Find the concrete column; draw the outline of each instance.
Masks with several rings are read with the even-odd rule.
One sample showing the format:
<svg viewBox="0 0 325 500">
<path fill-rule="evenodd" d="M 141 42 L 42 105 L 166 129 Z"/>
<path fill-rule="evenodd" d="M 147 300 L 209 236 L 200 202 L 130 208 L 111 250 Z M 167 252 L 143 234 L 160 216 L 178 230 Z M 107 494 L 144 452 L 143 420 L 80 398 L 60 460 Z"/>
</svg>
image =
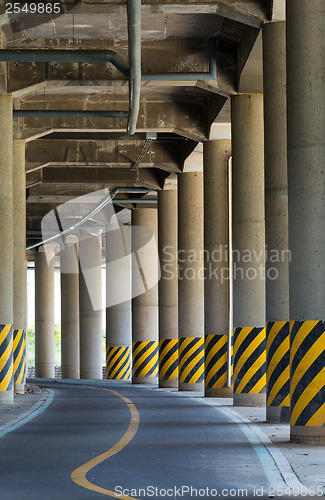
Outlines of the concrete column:
<svg viewBox="0 0 325 500">
<path fill-rule="evenodd" d="M 35 254 L 35 373 L 37 378 L 54 378 L 55 374 L 54 345 L 54 264 L 49 266 L 48 262 L 54 258 L 54 251 L 51 253 L 49 248 L 46 248 L 46 253 L 42 247 Z"/>
<path fill-rule="evenodd" d="M 177 203 L 177 180 L 171 187 L 158 192 L 158 237 L 159 255 L 161 270 L 161 276 L 158 287 L 159 302 L 159 387 L 178 387 L 178 286 L 177 263 L 178 214 Z"/>
<path fill-rule="evenodd" d="M 107 225 L 106 238 L 106 379 L 114 379 L 129 380 L 131 376 L 131 230 L 130 226 L 121 223 L 112 230 L 111 225 Z"/>
<path fill-rule="evenodd" d="M 234 269 L 234 405 L 241 406 L 264 406 L 266 402 L 266 346 L 265 323 L 265 232 L 264 209 L 264 138 L 263 115 L 263 94 L 241 94 L 233 97 L 231 114 L 232 126 L 233 174 L 233 243 Z"/>
<path fill-rule="evenodd" d="M 204 321 L 205 343 L 205 396 L 232 397 L 232 387 L 227 387 L 227 362 L 229 323 L 229 265 L 228 252 L 229 232 L 228 228 L 229 222 L 228 197 L 228 161 L 231 154 L 231 140 L 216 140 L 203 142 L 204 168 L 204 265 L 205 270 L 204 293 Z"/>
<path fill-rule="evenodd" d="M 290 418 L 290 347 L 289 324 L 289 269 L 288 216 L 287 139 L 286 88 L 286 63 L 285 22 L 266 23 L 263 28 L 264 92 L 265 156 L 265 233 L 267 253 L 266 264 L 266 316 L 267 326 L 266 330 L 267 340 L 267 402 L 266 417 L 268 422 L 288 422 Z"/>
<path fill-rule="evenodd" d="M 157 210 L 149 208 L 141 208 L 132 210 L 132 317 L 132 330 L 133 364 L 132 383 L 153 384 L 158 383 L 158 277 L 158 250 L 156 245 L 157 237 Z"/>
<path fill-rule="evenodd" d="M 14 241 L 13 256 L 13 313 L 14 335 L 14 391 L 19 394 L 24 394 L 24 388 L 26 380 L 27 364 L 27 346 L 26 337 L 27 315 L 27 271 L 26 248 L 26 184 L 25 161 L 25 142 L 20 140 L 13 140 L 13 212 L 14 216 L 13 237 Z"/>
<path fill-rule="evenodd" d="M 61 288 L 61 378 L 72 379 L 79 379 L 80 373 L 79 323 L 79 274 L 78 257 L 77 238 L 73 236 L 67 236 L 65 239 L 65 246 L 61 248 L 60 255 L 60 270 L 61 274 L 60 278 Z"/>
<path fill-rule="evenodd" d="M 178 317 L 180 370 L 179 375 L 179 390 L 185 390 L 194 391 L 203 389 L 204 377 L 204 269 L 203 246 L 203 172 L 188 172 L 179 175 L 178 194 L 178 266 L 179 272 L 178 303 L 179 313 Z"/>
<path fill-rule="evenodd" d="M 0 199 L 0 236 L 1 240 L 0 267 L 1 278 L 0 283 L 0 402 L 13 402 L 13 367 L 12 336 L 13 314 L 13 183 L 12 166 L 13 144 L 12 132 L 13 128 L 12 115 L 12 95 L 0 95 L 0 178 L 1 182 Z"/>
<path fill-rule="evenodd" d="M 311 2 L 299 0 L 287 0 L 287 87 L 288 109 L 288 154 L 289 240 L 291 259 L 289 270 L 291 349 L 291 441 L 325 443 L 325 400 L 324 381 L 325 359 L 325 211 L 325 177 L 324 173 L 325 155 L 325 80 L 324 51 L 325 45 L 324 4 L 323 0 L 315 0 Z"/>
<path fill-rule="evenodd" d="M 80 379 L 102 379 L 103 352 L 102 351 L 102 274 L 101 243 L 101 236 L 99 232 L 95 232 L 81 231 L 79 242 L 79 255 L 80 263 L 79 286 L 80 334 Z"/>
</svg>

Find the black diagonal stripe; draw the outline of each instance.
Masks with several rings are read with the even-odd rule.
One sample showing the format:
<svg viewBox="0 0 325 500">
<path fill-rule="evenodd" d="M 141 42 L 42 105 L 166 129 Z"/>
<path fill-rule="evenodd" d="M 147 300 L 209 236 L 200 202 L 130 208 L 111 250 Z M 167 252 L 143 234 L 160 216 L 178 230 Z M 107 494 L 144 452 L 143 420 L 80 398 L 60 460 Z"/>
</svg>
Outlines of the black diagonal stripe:
<svg viewBox="0 0 325 500">
<path fill-rule="evenodd" d="M 310 332 L 298 348 L 294 357 L 291 364 L 291 376 L 293 375 L 298 365 L 304 356 L 307 352 L 324 332 L 324 325 L 322 322 L 318 322 L 314 328 Z M 300 323 L 300 327 L 301 325 L 304 323 Z M 292 338 L 291 340 L 291 346 L 292 344 Z"/>
<path fill-rule="evenodd" d="M 197 347 L 197 348 L 191 355 L 188 359 L 185 360 L 183 364 L 184 368 L 189 364 L 191 363 L 191 362 L 198 354 L 203 352 L 204 348 L 204 346 L 202 345 L 200 346 Z M 183 357 L 181 355 L 180 357 L 180 366 Z M 202 360 L 204 363 L 204 356 L 201 357 L 203 358 Z"/>
<path fill-rule="evenodd" d="M 0 346 L 0 358 L 3 355 L 7 348 L 9 344 L 11 339 L 11 336 L 10 331 Z"/>
<path fill-rule="evenodd" d="M 302 376 L 297 385 L 294 391 L 291 395 L 291 403 L 293 408 L 304 390 L 307 388 L 316 376 L 324 367 L 324 351 L 319 354 L 319 355 L 314 361 L 308 369 Z"/>
<path fill-rule="evenodd" d="M 279 407 L 284 400 L 288 395 L 290 391 L 290 382 L 288 379 L 285 384 L 282 387 L 274 398 L 271 404 L 271 406 L 275 406 Z"/>
<path fill-rule="evenodd" d="M 118 354 L 117 358 L 114 363 L 110 368 L 110 373 L 112 373 L 116 367 L 117 367 L 121 360 L 121 359 L 124 355 L 126 353 L 127 347 L 123 348 L 119 348 L 119 350 L 115 352 L 113 356 L 111 357 L 114 357 Z M 129 357 L 130 356 L 127 356 L 127 360 Z"/>
<path fill-rule="evenodd" d="M 194 337 L 191 342 L 182 350 L 182 346 L 185 340 L 186 342 L 187 338 L 181 338 L 180 341 L 180 347 L 179 345 L 180 351 L 180 360 L 182 360 L 185 355 L 190 351 L 192 347 L 196 346 L 201 339 L 198 337 Z"/>
<path fill-rule="evenodd" d="M 215 373 L 208 383 L 207 387 L 210 388 L 212 388 L 217 381 L 223 376 L 227 373 L 227 364 L 225 364 Z"/>
<path fill-rule="evenodd" d="M 265 350 L 265 345 L 266 343 L 265 338 L 261 343 L 251 354 L 246 360 L 240 370 L 236 378 L 235 383 L 235 387 L 236 389 L 238 385 L 240 381 L 241 381 L 245 374 L 261 355 Z M 236 358 L 235 360 L 235 365 L 236 363 Z"/>
<path fill-rule="evenodd" d="M 114 376 L 117 376 L 118 375 L 124 370 L 127 365 L 130 365 L 130 362 L 129 357 L 127 357 L 123 364 L 120 366 Z M 114 370 L 111 370 L 111 374 L 113 371 Z"/>
<path fill-rule="evenodd" d="M 158 355 L 158 349 L 156 348 L 150 355 L 145 358 L 141 364 L 137 367 L 135 361 L 134 362 L 134 367 L 135 371 L 134 376 L 137 377 L 145 367 L 154 357 Z M 150 370 L 150 374 L 151 373 L 155 370 Z M 155 363 L 154 368 L 156 365 Z"/>
<path fill-rule="evenodd" d="M 267 390 L 268 396 L 271 391 L 273 387 L 286 368 L 289 366 L 290 360 L 290 355 L 289 350 L 281 360 L 280 358 L 279 362 L 273 371 L 271 376 L 268 381 L 267 388 Z M 289 371 L 288 373 L 288 380 L 289 378 Z"/>
<path fill-rule="evenodd" d="M 129 363 L 129 356 L 127 356 L 120 368 L 117 370 L 116 375 L 120 373 L 122 369 L 126 366 L 125 365 Z M 121 360 L 121 357 L 119 357 L 119 358 L 114 364 L 110 369 L 109 367 L 109 374 L 112 374 L 115 369 Z"/>
<path fill-rule="evenodd" d="M 290 340 L 291 346 L 300 328 L 304 322 L 302 322 L 294 321 L 293 327 L 292 328 L 290 333 L 290 321 L 289 324 Z"/>
<path fill-rule="evenodd" d="M 151 341 L 143 347 L 133 359 L 133 363 L 136 364 L 137 362 L 146 351 L 151 348 L 155 341 Z M 134 353 L 139 344 L 143 343 L 140 341 L 134 346 L 133 353 Z"/>
<path fill-rule="evenodd" d="M 189 382 L 191 379 L 201 367 L 203 365 L 204 361 L 204 359 L 202 358 L 200 359 L 199 359 L 195 366 L 192 369 L 185 378 L 184 383 L 189 383 Z M 204 376 L 202 373 L 196 383 L 203 382 Z M 186 365 L 184 365 L 183 368 L 184 370 L 186 367 Z"/>
<path fill-rule="evenodd" d="M 219 360 L 222 356 L 228 352 L 228 347 L 226 343 L 210 360 L 206 367 L 205 368 L 205 372 L 208 373 L 212 370 L 213 370 L 214 366 Z"/>
<path fill-rule="evenodd" d="M 22 356 L 22 357 L 15 373 L 14 374 L 14 380 L 17 381 L 17 380 L 21 374 L 22 371 L 24 366 L 24 356 Z"/>
<path fill-rule="evenodd" d="M 169 380 L 170 377 L 173 373 L 177 367 L 178 366 L 178 362 L 176 361 L 172 363 L 165 373 L 164 377 L 163 375 L 163 380 Z"/>
<path fill-rule="evenodd" d="M 284 341 L 289 335 L 289 323 L 287 322 L 279 331 L 273 341 L 272 344 L 268 346 L 267 357 L 267 363 L 268 365 L 271 361 L 276 351 Z M 270 332 L 271 328 L 270 327 L 270 323 L 268 323 L 266 333 L 266 338 L 268 339 Z M 272 327 L 274 324 L 273 322 Z"/>
<path fill-rule="evenodd" d="M 319 409 L 324 403 L 325 399 L 325 386 L 323 386 L 309 403 L 302 411 L 299 416 L 295 424 L 296 425 L 305 426 L 309 420 Z"/>
<path fill-rule="evenodd" d="M 266 367 L 266 363 L 264 363 L 259 369 L 247 383 L 243 388 L 241 392 L 244 393 L 249 393 L 250 391 L 256 384 L 265 374 Z M 262 393 L 266 392 L 266 387 L 265 387 L 259 392 Z"/>
<path fill-rule="evenodd" d="M 160 356 L 159 362 L 161 366 L 162 367 L 163 367 L 165 363 L 169 360 L 171 356 L 177 352 L 178 348 L 177 344 L 175 344 L 168 352 L 167 351 L 165 355 L 162 359 Z M 160 355 L 161 357 L 161 352 Z"/>
<path fill-rule="evenodd" d="M 205 349 L 207 353 L 212 349 L 223 336 L 224 335 L 218 335 L 214 334 L 216 335 L 206 335 L 205 338 Z M 208 341 L 208 337 L 209 339 L 209 344 Z"/>
<path fill-rule="evenodd" d="M 237 364 L 238 361 L 249 346 L 255 339 L 263 329 L 264 328 L 260 328 L 254 327 L 249 333 L 238 347 L 238 349 L 236 350 L 234 363 Z M 234 346 L 236 342 L 239 334 L 239 333 L 242 329 L 241 327 L 240 329 L 236 329 L 235 336 L 235 341 Z"/>
<path fill-rule="evenodd" d="M 166 347 L 167 346 L 169 345 L 171 339 L 164 339 L 160 344 L 159 349 L 160 354 Z"/>
<path fill-rule="evenodd" d="M 6 362 L 1 371 L 2 377 L 3 378 L 5 377 L 8 372 L 11 368 L 13 364 L 13 362 L 12 355 L 10 355 Z"/>
<path fill-rule="evenodd" d="M 8 384 L 7 389 L 7 391 L 11 391 L 13 387 L 13 376 L 12 374 Z"/>
<path fill-rule="evenodd" d="M 23 335 L 24 334 L 22 334 L 18 343 L 15 349 L 14 350 L 13 355 L 14 353 L 14 359 L 16 359 L 16 356 L 19 354 L 21 346 L 22 346 L 24 340 Z"/>
</svg>

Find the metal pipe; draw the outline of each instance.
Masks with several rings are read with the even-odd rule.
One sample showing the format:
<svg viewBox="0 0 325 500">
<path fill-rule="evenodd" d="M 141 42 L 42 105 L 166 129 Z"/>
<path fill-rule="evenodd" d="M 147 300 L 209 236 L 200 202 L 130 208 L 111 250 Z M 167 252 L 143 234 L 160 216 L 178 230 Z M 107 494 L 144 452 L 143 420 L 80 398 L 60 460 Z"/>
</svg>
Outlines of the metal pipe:
<svg viewBox="0 0 325 500">
<path fill-rule="evenodd" d="M 16 117 L 30 118 L 33 117 L 49 117 L 53 118 L 57 117 L 62 118 L 128 118 L 129 114 L 125 112 L 113 111 L 115 112 L 107 111 L 89 111 L 91 110 L 77 111 L 72 110 L 70 111 L 44 110 L 13 110 L 13 116 Z"/>
<path fill-rule="evenodd" d="M 136 130 L 136 126 L 139 112 L 140 102 L 141 76 L 141 0 L 127 0 L 128 32 L 129 73 L 129 83 L 130 87 L 129 100 L 129 119 L 127 127 L 127 131 L 129 135 L 133 135 Z"/>
<path fill-rule="evenodd" d="M 229 233 L 228 240 L 228 248 L 229 256 L 228 260 L 229 264 L 229 298 L 228 321 L 228 344 L 227 349 L 228 353 L 227 356 L 227 387 L 231 387 L 232 383 L 232 376 L 231 372 L 232 362 L 232 347 L 233 325 L 233 258 L 232 235 L 232 155 L 230 155 L 228 159 L 228 226 Z"/>
<path fill-rule="evenodd" d="M 109 203 L 113 200 L 118 193 L 147 193 L 151 190 L 144 188 L 115 188 L 111 193 L 90 212 L 86 216 L 69 228 L 66 229 L 55 235 L 30 246 L 25 249 L 27 250 L 31 250 L 40 246 L 48 243 L 54 240 L 67 234 L 81 226 L 85 222 L 94 216 L 100 211 Z"/>
<path fill-rule="evenodd" d="M 129 69 L 125 62 L 115 53 L 109 51 L 105 52 L 96 50 L 28 50 L 22 49 L 10 50 L 0 49 L 0 61 L 5 62 L 108 62 L 115 66 L 125 77 L 129 78 Z"/>
</svg>

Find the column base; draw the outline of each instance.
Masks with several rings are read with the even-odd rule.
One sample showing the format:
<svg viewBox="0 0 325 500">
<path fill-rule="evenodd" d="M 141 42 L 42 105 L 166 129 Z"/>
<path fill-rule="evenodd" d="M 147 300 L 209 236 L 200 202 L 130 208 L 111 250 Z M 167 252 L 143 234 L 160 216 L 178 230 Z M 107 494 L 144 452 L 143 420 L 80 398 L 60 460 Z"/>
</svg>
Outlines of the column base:
<svg viewBox="0 0 325 500">
<path fill-rule="evenodd" d="M 220 388 L 206 388 L 205 391 L 205 397 L 225 398 L 232 398 L 233 396 L 233 387 L 225 387 L 227 386 Z"/>
<path fill-rule="evenodd" d="M 233 406 L 254 407 L 265 407 L 266 405 L 266 393 L 253 394 L 251 393 L 234 393 L 233 396 Z"/>
<path fill-rule="evenodd" d="M 175 380 L 160 380 L 159 383 L 159 387 L 162 388 L 178 388 L 178 379 L 173 379 Z"/>
<path fill-rule="evenodd" d="M 204 386 L 203 382 L 201 383 L 179 383 L 178 386 L 178 390 L 181 391 L 189 391 L 193 392 L 202 391 L 204 390 Z"/>
<path fill-rule="evenodd" d="M 15 394 L 25 394 L 25 384 L 23 384 L 15 383 L 14 386 L 14 390 Z"/>
<path fill-rule="evenodd" d="M 325 444 L 325 427 L 298 426 L 291 425 L 290 430 L 290 442 L 296 443 L 317 444 Z"/>
<path fill-rule="evenodd" d="M 132 380 L 132 384 L 136 384 L 153 385 L 158 385 L 158 377 L 153 377 L 145 376 L 143 377 L 133 377 Z"/>
<path fill-rule="evenodd" d="M 55 378 L 55 370 L 54 365 L 52 366 L 36 366 L 35 369 L 35 377 L 38 378 Z"/>
<path fill-rule="evenodd" d="M 14 395 L 12 391 L 1 391 L 0 394 L 0 404 L 3 403 L 8 404 L 12 404 L 14 400 Z"/>
<path fill-rule="evenodd" d="M 266 409 L 266 421 L 272 423 L 290 423 L 290 407 L 285 407 L 267 406 Z"/>
<path fill-rule="evenodd" d="M 66 369 L 63 367 L 61 367 L 61 379 L 80 379 L 79 372 L 73 369 Z"/>
</svg>

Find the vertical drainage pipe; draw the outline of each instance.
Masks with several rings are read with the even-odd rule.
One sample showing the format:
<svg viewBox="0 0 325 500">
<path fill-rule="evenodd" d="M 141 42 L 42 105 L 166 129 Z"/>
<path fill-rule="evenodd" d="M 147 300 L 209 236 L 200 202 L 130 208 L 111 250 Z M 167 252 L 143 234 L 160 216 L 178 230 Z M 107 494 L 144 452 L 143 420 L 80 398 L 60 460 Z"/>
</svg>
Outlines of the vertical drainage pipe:
<svg viewBox="0 0 325 500">
<path fill-rule="evenodd" d="M 232 387 L 232 375 L 231 371 L 232 367 L 232 346 L 233 324 L 233 259 L 232 236 L 232 154 L 228 160 L 228 213 L 229 221 L 228 225 L 229 229 L 228 245 L 229 259 L 229 290 L 228 329 L 228 344 L 227 367 L 227 387 Z"/>
<path fill-rule="evenodd" d="M 141 80 L 141 0 L 127 0 L 128 33 L 129 72 L 130 83 L 129 81 L 130 88 L 129 97 L 129 118 L 127 128 L 128 135 L 133 135 L 136 130 L 136 126 L 139 112 Z"/>
</svg>

